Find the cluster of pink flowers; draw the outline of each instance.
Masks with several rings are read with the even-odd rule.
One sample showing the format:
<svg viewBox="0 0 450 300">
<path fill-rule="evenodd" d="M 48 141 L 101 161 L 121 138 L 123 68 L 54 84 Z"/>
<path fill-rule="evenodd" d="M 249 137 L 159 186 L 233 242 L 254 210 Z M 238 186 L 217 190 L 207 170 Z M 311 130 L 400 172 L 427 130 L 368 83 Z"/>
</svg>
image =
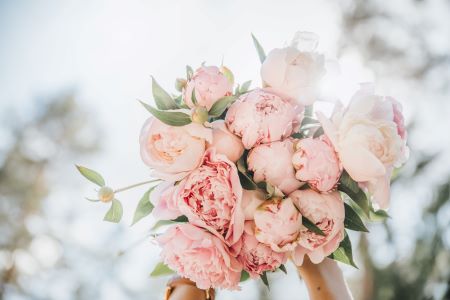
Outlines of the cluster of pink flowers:
<svg viewBox="0 0 450 300">
<path fill-rule="evenodd" d="M 290 258 L 299 266 L 307 255 L 313 263 L 320 263 L 337 249 L 346 235 L 344 226 L 347 208 L 340 187 L 344 173 L 358 189 L 372 201 L 370 212 L 387 208 L 389 197 L 389 183 L 393 169 L 401 165 L 407 158 L 406 134 L 400 104 L 391 98 L 375 95 L 372 86 L 364 86 L 355 95 L 346 108 L 338 104 L 331 118 L 317 111 L 317 119 L 310 113 L 313 103 L 318 100 L 318 83 L 325 71 L 323 56 L 317 53 L 314 45 L 311 49 L 291 47 L 271 50 L 263 61 L 261 71 L 263 85 L 248 91 L 248 84 L 235 87 L 232 73 L 226 67 L 202 66 L 194 72 L 188 71 L 187 79 L 179 80 L 180 97 L 168 102 L 173 107 L 150 110 L 153 114 L 143 127 L 140 139 L 142 160 L 153 170 L 152 176 L 164 180 L 153 192 L 151 200 L 154 205 L 153 216 L 160 220 L 185 220 L 172 225 L 156 239 L 162 249 L 161 258 L 166 265 L 182 276 L 191 279 L 202 289 L 213 288 L 238 289 L 241 274 L 245 271 L 253 278 L 263 276 L 265 272 L 278 270 Z"/>
</svg>

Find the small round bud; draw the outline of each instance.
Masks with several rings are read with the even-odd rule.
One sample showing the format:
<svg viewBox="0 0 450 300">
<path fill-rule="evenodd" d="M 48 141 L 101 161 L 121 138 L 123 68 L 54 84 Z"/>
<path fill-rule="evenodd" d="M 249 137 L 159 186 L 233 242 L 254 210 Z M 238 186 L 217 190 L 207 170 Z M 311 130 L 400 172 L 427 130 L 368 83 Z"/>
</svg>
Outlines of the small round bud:
<svg viewBox="0 0 450 300">
<path fill-rule="evenodd" d="M 112 201 L 114 197 L 114 192 L 112 188 L 106 186 L 102 186 L 98 192 L 98 196 L 99 200 L 105 203 Z"/>
<path fill-rule="evenodd" d="M 177 91 L 181 92 L 186 85 L 187 84 L 187 80 L 183 78 L 177 78 L 175 82 L 175 87 Z"/>
<path fill-rule="evenodd" d="M 203 124 L 208 121 L 208 112 L 206 108 L 198 106 L 192 109 L 192 114 L 191 118 L 194 123 L 196 123 Z"/>
</svg>

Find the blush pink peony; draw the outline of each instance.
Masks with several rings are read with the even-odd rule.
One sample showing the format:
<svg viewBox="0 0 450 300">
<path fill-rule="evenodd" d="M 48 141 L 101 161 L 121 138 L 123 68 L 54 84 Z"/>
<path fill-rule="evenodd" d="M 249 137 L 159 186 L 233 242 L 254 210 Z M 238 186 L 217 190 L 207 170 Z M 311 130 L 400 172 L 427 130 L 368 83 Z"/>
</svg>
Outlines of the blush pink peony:
<svg viewBox="0 0 450 300">
<path fill-rule="evenodd" d="M 230 160 L 235 163 L 242 155 L 244 151 L 244 147 L 240 138 L 235 135 L 229 131 L 224 121 L 222 120 L 218 120 L 213 122 L 212 121 L 213 135 L 212 143 L 208 144 L 208 147 L 214 147 L 217 153 L 225 155 Z"/>
<path fill-rule="evenodd" d="M 288 194 L 299 188 L 302 184 L 295 176 L 295 170 L 292 161 L 294 153 L 294 143 L 292 139 L 286 139 L 283 141 L 279 141 L 266 144 L 262 144 L 257 146 L 250 151 L 247 160 L 249 170 L 254 172 L 253 178 L 256 183 L 264 181 L 280 189 L 283 193 Z"/>
<path fill-rule="evenodd" d="M 324 62 L 324 57 L 314 52 L 304 52 L 292 47 L 288 47 L 280 49 L 274 49 L 270 51 L 262 65 L 261 70 L 261 77 L 265 85 L 296 100 L 303 105 L 310 105 L 316 100 L 316 96 L 318 89 L 318 82 L 325 73 Z"/>
<path fill-rule="evenodd" d="M 216 154 L 214 148 L 207 150 L 199 167 L 193 171 L 182 181 L 181 181 L 177 190 L 177 197 L 180 210 L 189 220 L 193 224 L 207 229 L 221 238 L 229 245 L 236 243 L 242 234 L 244 225 L 244 213 L 242 207 L 242 191 L 236 167 L 233 163 L 224 156 L 220 154 Z"/>
<path fill-rule="evenodd" d="M 180 180 L 199 165 L 206 149 L 206 143 L 212 141 L 212 130 L 199 124 L 192 123 L 186 126 L 174 127 L 168 125 L 151 116 L 147 121 L 142 128 L 140 138 L 140 151 L 143 161 L 154 170 L 153 176 L 159 178 L 171 181 Z"/>
<path fill-rule="evenodd" d="M 388 208 L 389 198 L 390 175 L 393 168 L 399 166 L 406 161 L 408 154 L 408 149 L 406 145 L 406 134 L 400 104 L 389 97 L 383 97 L 375 95 L 373 86 L 366 84 L 355 94 L 346 110 L 338 106 L 333 114 L 331 120 L 326 118 L 323 114 L 318 113 L 318 117 L 326 134 L 330 139 L 338 154 L 344 168 L 354 180 L 367 186 L 372 194 L 374 202 L 381 208 Z"/>
<path fill-rule="evenodd" d="M 255 190 L 247 190 L 243 189 L 242 203 L 243 211 L 244 209 L 245 220 L 252 220 L 254 219 L 254 215 L 257 209 L 260 205 L 264 203 L 265 199 L 265 194 L 260 190 L 259 189 Z"/>
<path fill-rule="evenodd" d="M 175 271 L 181 276 L 188 278 L 196 283 L 197 287 L 201 289 L 218 288 L 222 288 L 234 290 L 238 289 L 242 266 L 230 253 L 226 245 L 217 237 L 203 229 L 187 223 L 170 227 L 166 232 L 157 238 L 157 241 L 162 248 L 161 256 L 165 264 Z"/>
<path fill-rule="evenodd" d="M 284 253 L 274 252 L 269 246 L 258 241 L 255 237 L 255 224 L 251 221 L 247 221 L 245 224 L 245 229 L 240 241 L 237 245 L 239 249 L 237 259 L 243 266 L 244 270 L 248 272 L 251 278 L 256 278 L 267 271 L 275 271 L 280 265 L 285 263 L 287 259 L 287 255 Z"/>
<path fill-rule="evenodd" d="M 304 255 L 308 255 L 311 261 L 316 264 L 320 263 L 325 258 L 336 250 L 344 236 L 344 220 L 345 216 L 344 203 L 340 196 L 339 192 L 334 192 L 327 194 L 319 193 L 312 190 L 298 190 L 289 195 L 289 196 L 300 211 L 303 217 L 307 218 L 323 231 L 325 236 L 320 235 L 312 232 L 303 225 L 300 233 L 299 244 L 293 253 L 294 262 L 298 265 L 302 265 L 304 257 Z"/>
<path fill-rule="evenodd" d="M 218 67 L 214 66 L 203 66 L 196 70 L 191 79 L 187 83 L 183 91 L 185 104 L 192 108 L 195 106 L 192 100 L 192 93 L 195 88 L 195 97 L 199 106 L 205 107 L 209 110 L 215 102 L 221 98 L 232 94 L 233 83 L 222 73 Z"/>
<path fill-rule="evenodd" d="M 245 148 L 249 149 L 259 144 L 278 141 L 291 135 L 294 129 L 300 124 L 303 114 L 303 107 L 294 105 L 289 99 L 284 99 L 269 90 L 257 89 L 241 96 L 237 101 L 232 104 L 227 113 L 225 120 L 230 131 L 241 138 Z"/>
<path fill-rule="evenodd" d="M 308 183 L 311 188 L 321 192 L 327 192 L 335 188 L 342 172 L 342 167 L 336 152 L 328 139 L 324 134 L 318 138 L 306 138 L 298 141 L 296 145 L 296 151 L 292 158 L 292 162 L 296 171 L 296 178 L 301 181 Z"/>
<path fill-rule="evenodd" d="M 269 245 L 275 252 L 284 252 L 292 250 L 297 246 L 301 227 L 302 225 L 302 216 L 290 198 L 283 199 L 279 198 L 272 198 L 271 200 L 267 200 L 260 206 L 258 208 L 254 216 L 254 221 L 256 226 L 255 231 L 255 238 L 262 243 Z"/>
<path fill-rule="evenodd" d="M 150 202 L 154 205 L 154 209 L 152 210 L 152 214 L 156 219 L 163 220 L 172 220 L 182 215 L 178 207 L 178 204 L 176 196 L 176 192 L 177 186 L 175 186 L 173 182 L 163 182 L 158 185 L 152 192 L 150 196 Z"/>
</svg>

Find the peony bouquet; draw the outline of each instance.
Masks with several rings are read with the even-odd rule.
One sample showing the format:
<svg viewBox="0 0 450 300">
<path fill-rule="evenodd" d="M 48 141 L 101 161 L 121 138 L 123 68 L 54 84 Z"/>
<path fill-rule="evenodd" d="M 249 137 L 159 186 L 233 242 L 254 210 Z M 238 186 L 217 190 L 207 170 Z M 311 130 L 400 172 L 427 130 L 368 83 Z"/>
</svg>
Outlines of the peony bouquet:
<svg viewBox="0 0 450 300">
<path fill-rule="evenodd" d="M 143 183 L 151 186 L 139 201 L 132 224 L 151 214 L 156 219 L 154 239 L 161 248 L 161 261 L 151 274 L 158 275 L 174 272 L 195 282 L 199 288 L 239 289 L 239 281 L 260 278 L 268 286 L 267 272 L 286 271 L 284 264 L 290 259 L 299 267 L 306 257 L 316 265 L 327 257 L 354 266 L 351 244 L 347 230 L 368 232 L 364 222 L 387 218 L 391 174 L 407 159 L 406 133 L 400 104 L 390 97 L 375 95 L 373 85 L 363 84 L 346 107 L 337 103 L 330 118 L 312 107 L 319 97 L 318 83 L 325 73 L 325 58 L 316 51 L 317 39 L 313 33 L 299 32 L 289 47 L 273 49 L 266 55 L 259 42 L 252 36 L 261 64 L 262 86 L 251 88 L 250 80 L 237 86 L 229 68 L 203 65 L 195 70 L 188 66 L 185 78 L 176 80 L 177 95 L 168 94 L 153 78 L 152 87 L 155 106 L 141 102 L 151 115 L 144 125 L 140 135 L 140 149 L 143 162 L 152 170 L 152 179 Z M 129 187 L 115 190 L 105 185 L 104 177 L 92 170 L 78 165 L 79 172 L 100 187 L 96 201 L 110 202 L 111 206 L 105 217 L 106 221 L 119 222 L 122 215 L 122 206 L 116 195 Z"/>
</svg>

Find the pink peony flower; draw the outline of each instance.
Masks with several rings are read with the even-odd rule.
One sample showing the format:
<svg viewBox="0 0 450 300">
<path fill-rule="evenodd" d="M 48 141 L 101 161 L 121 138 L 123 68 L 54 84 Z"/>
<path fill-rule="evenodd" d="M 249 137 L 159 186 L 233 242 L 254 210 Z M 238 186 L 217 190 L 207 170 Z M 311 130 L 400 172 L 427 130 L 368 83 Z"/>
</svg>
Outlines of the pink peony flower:
<svg viewBox="0 0 450 300">
<path fill-rule="evenodd" d="M 183 91 L 185 104 L 191 108 L 196 107 L 192 101 L 192 92 L 195 88 L 195 95 L 198 105 L 205 107 L 209 110 L 215 102 L 221 98 L 232 94 L 233 83 L 228 80 L 226 76 L 222 73 L 218 67 L 214 66 L 203 66 L 196 70 L 191 79 L 187 83 Z"/>
<path fill-rule="evenodd" d="M 367 186 L 372 194 L 374 202 L 381 208 L 387 208 L 389 201 L 390 174 L 393 168 L 399 166 L 406 161 L 408 154 L 408 149 L 406 145 L 406 134 L 400 104 L 388 97 L 375 96 L 373 85 L 366 84 L 355 94 L 346 110 L 338 106 L 331 119 L 327 119 L 323 114 L 318 113 L 318 117 L 326 134 L 330 139 L 338 154 L 344 168 L 354 180 Z"/>
<path fill-rule="evenodd" d="M 292 139 L 285 139 L 287 140 L 263 144 L 257 146 L 250 151 L 247 160 L 249 170 L 255 173 L 253 175 L 254 182 L 259 182 L 264 181 L 279 188 L 283 193 L 288 194 L 299 188 L 302 184 L 295 176 L 295 170 L 292 162 L 294 151 L 294 143 Z"/>
<path fill-rule="evenodd" d="M 327 192 L 335 188 L 342 172 L 342 167 L 335 151 L 328 138 L 324 134 L 318 138 L 315 139 L 311 138 L 301 139 L 296 145 L 296 151 L 292 158 L 292 162 L 296 171 L 296 178 L 301 181 L 307 182 L 314 189 L 321 192 Z"/>
<path fill-rule="evenodd" d="M 152 214 L 156 219 L 161 220 L 172 220 L 182 215 L 179 209 L 177 200 L 176 195 L 177 186 L 175 186 L 173 182 L 164 182 L 159 184 L 151 194 L 150 197 L 150 201 L 154 206 Z"/>
<path fill-rule="evenodd" d="M 268 245 L 261 243 L 255 238 L 255 233 L 254 229 L 255 225 L 253 221 L 247 221 L 245 224 L 245 229 L 240 241 L 237 245 L 239 248 L 237 259 L 243 266 L 244 270 L 248 272 L 251 278 L 256 278 L 261 275 L 266 271 L 274 271 L 282 264 L 286 262 L 288 256 L 284 253 L 274 252 Z"/>
<path fill-rule="evenodd" d="M 154 169 L 154 177 L 160 178 L 171 181 L 180 180 L 199 165 L 206 149 L 206 142 L 212 140 L 212 130 L 205 127 L 199 124 L 193 123 L 185 126 L 175 127 L 170 126 L 151 116 L 147 121 L 142 128 L 140 138 L 140 149 L 142 160 L 150 167 Z"/>
<path fill-rule="evenodd" d="M 242 189 L 235 165 L 224 156 L 215 153 L 214 148 L 209 148 L 205 154 L 200 167 L 190 173 L 179 185 L 177 195 L 180 210 L 189 220 L 193 224 L 207 229 L 221 238 L 229 245 L 236 243 L 242 234 L 244 225 L 244 215 L 241 204 L 242 200 Z"/>
<path fill-rule="evenodd" d="M 209 144 L 208 147 L 214 147 L 217 153 L 225 155 L 230 161 L 236 162 L 242 155 L 244 151 L 244 147 L 240 138 L 235 135 L 229 131 L 224 121 L 222 120 L 218 120 L 213 122 L 212 121 L 213 135 L 212 143 Z"/>
<path fill-rule="evenodd" d="M 161 256 L 165 264 L 175 271 L 181 276 L 188 278 L 196 283 L 197 287 L 201 289 L 218 288 L 232 289 L 237 290 L 242 269 L 242 265 L 232 256 L 224 243 L 218 238 L 205 230 L 187 223 L 170 227 L 163 235 L 157 237 L 157 241 L 162 248 Z"/>
<path fill-rule="evenodd" d="M 277 141 L 290 136 L 293 131 L 301 122 L 303 107 L 292 104 L 290 100 L 284 99 L 273 93 L 263 89 L 257 89 L 243 95 L 235 102 L 231 106 L 228 111 L 225 119 L 229 130 L 236 135 L 241 137 L 245 148 L 249 149 L 259 144 Z"/>
<path fill-rule="evenodd" d="M 261 70 L 261 77 L 265 85 L 296 100 L 303 105 L 310 105 L 315 101 L 318 88 L 318 82 L 325 73 L 324 62 L 324 57 L 314 52 L 302 52 L 293 47 L 287 47 L 280 49 L 274 49 L 270 51 L 262 65 Z"/>
<path fill-rule="evenodd" d="M 316 264 L 320 263 L 325 258 L 336 250 L 344 237 L 344 220 L 345 216 L 344 203 L 340 196 L 339 192 L 334 192 L 327 194 L 323 194 L 310 190 L 298 190 L 289 195 L 289 196 L 300 211 L 301 215 L 314 223 L 324 232 L 325 236 L 320 235 L 312 232 L 304 226 L 302 226 L 298 243 L 299 244 L 293 253 L 294 262 L 298 265 L 302 265 L 303 261 L 304 255 L 308 255 L 311 261 Z"/>
<path fill-rule="evenodd" d="M 273 198 L 264 202 L 256 211 L 254 217 L 254 221 L 256 225 L 255 232 L 256 239 L 261 242 L 270 246 L 275 252 L 284 252 L 293 250 L 298 244 L 299 235 L 302 224 L 302 216 L 290 198 L 283 199 L 279 198 Z"/>
<path fill-rule="evenodd" d="M 242 201 L 242 205 L 244 212 L 245 220 L 252 220 L 254 219 L 254 215 L 257 209 L 260 205 L 264 203 L 265 199 L 265 194 L 260 190 L 247 190 L 243 189 Z"/>
</svg>

